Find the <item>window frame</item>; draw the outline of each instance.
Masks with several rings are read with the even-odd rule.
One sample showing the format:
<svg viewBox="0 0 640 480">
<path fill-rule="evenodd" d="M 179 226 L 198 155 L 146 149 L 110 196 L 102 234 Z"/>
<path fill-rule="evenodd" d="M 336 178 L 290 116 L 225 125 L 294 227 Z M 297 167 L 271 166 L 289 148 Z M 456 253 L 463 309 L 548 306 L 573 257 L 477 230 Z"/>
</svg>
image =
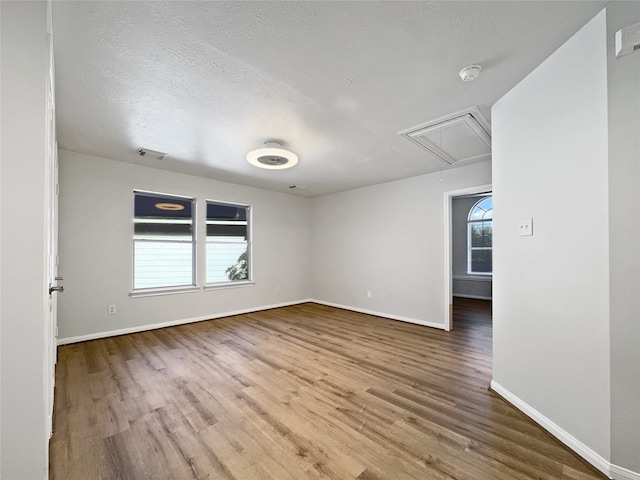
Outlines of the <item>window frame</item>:
<svg viewBox="0 0 640 480">
<path fill-rule="evenodd" d="M 205 199 L 205 259 L 204 266 L 205 290 L 229 288 L 248 286 L 255 285 L 254 277 L 253 254 L 253 210 L 252 206 L 248 204 L 210 199 Z M 225 242 L 209 241 L 207 233 L 208 219 L 207 211 L 209 204 L 239 208 L 246 208 L 246 224 L 247 228 L 246 233 L 247 270 L 247 278 L 240 280 L 231 280 L 215 282 L 207 282 L 207 246 L 210 244 L 237 244 L 241 242 Z"/>
<path fill-rule="evenodd" d="M 472 214 L 478 205 L 490 197 L 492 200 L 492 195 L 486 195 L 476 202 L 473 205 L 469 210 L 467 218 L 467 275 L 489 276 L 493 275 L 492 267 L 490 272 L 478 272 L 472 270 L 472 255 L 474 251 L 489 251 L 493 252 L 493 234 L 492 236 L 491 247 L 473 247 L 472 242 L 472 230 L 474 224 L 487 223 L 488 221 L 491 225 L 492 230 L 493 228 L 493 205 L 491 209 L 492 214 L 490 219 L 481 218 L 479 219 L 471 219 Z"/>
<path fill-rule="evenodd" d="M 134 297 L 164 295 L 170 294 L 192 292 L 198 291 L 197 280 L 197 212 L 197 200 L 195 197 L 151 191 L 139 189 L 134 189 L 133 192 L 132 245 L 132 271 L 131 273 L 132 285 L 130 296 Z M 170 285 L 141 288 L 135 288 L 136 258 L 135 259 L 136 242 L 152 243 L 161 241 L 162 240 L 135 239 L 135 223 L 136 218 L 135 207 L 136 195 L 142 195 L 150 197 L 155 197 L 161 200 L 168 200 L 187 201 L 191 202 L 191 284 L 187 285 Z M 188 243 L 185 240 L 178 243 Z"/>
</svg>

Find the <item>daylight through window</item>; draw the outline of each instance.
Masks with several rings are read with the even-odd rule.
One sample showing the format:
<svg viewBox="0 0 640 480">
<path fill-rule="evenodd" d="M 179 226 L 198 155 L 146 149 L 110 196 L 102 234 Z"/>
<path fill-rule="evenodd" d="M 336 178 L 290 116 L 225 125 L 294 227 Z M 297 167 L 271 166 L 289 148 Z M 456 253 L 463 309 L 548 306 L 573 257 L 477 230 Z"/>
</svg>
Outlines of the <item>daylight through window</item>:
<svg viewBox="0 0 640 480">
<path fill-rule="evenodd" d="M 492 221 L 493 217 L 492 202 L 492 197 L 490 196 L 480 200 L 471 208 L 468 219 L 468 273 L 473 274 L 492 274 Z"/>
<path fill-rule="evenodd" d="M 206 258 L 206 284 L 213 284 L 229 282 L 251 281 L 251 251 L 250 228 L 250 206 L 207 201 Z"/>
</svg>

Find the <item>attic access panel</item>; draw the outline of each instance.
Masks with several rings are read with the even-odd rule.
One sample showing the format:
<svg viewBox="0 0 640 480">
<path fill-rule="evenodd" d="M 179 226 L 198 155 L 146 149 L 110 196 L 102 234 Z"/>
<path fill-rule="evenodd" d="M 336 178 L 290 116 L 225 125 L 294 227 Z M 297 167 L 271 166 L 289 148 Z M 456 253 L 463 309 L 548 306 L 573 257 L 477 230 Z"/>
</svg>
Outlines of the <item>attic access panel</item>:
<svg viewBox="0 0 640 480">
<path fill-rule="evenodd" d="M 431 153 L 448 165 L 454 165 L 461 162 L 491 157 L 491 139 L 489 125 L 477 109 L 473 108 L 456 114 L 419 125 L 398 133 Z"/>
</svg>

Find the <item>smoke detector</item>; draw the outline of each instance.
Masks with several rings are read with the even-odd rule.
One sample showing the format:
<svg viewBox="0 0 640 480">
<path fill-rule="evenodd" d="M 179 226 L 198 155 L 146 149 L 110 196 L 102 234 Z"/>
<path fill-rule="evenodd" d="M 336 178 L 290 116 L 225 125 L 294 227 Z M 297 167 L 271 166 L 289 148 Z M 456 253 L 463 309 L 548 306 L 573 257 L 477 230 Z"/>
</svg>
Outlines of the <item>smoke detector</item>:
<svg viewBox="0 0 640 480">
<path fill-rule="evenodd" d="M 294 167 L 298 162 L 298 156 L 294 153 L 288 150 L 282 148 L 282 144 L 280 142 L 271 140 L 264 142 L 264 147 L 250 151 L 247 155 L 247 161 L 251 164 L 257 167 L 267 169 L 284 169 Z"/>
<path fill-rule="evenodd" d="M 460 78 L 465 82 L 475 81 L 479 75 L 482 68 L 480 65 L 471 65 L 462 69 L 459 73 Z"/>
</svg>

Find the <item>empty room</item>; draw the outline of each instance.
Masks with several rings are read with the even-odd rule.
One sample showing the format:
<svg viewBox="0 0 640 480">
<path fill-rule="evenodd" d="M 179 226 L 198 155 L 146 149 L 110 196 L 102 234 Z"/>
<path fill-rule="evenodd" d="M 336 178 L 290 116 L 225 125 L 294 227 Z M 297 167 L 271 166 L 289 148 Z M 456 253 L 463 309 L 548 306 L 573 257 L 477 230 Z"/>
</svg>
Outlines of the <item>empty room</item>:
<svg viewBox="0 0 640 480">
<path fill-rule="evenodd" d="M 287 480 L 521 479 L 640 480 L 640 20 L 640 1 L 0 1 L 0 477 L 4 480 L 182 479 Z"/>
</svg>

